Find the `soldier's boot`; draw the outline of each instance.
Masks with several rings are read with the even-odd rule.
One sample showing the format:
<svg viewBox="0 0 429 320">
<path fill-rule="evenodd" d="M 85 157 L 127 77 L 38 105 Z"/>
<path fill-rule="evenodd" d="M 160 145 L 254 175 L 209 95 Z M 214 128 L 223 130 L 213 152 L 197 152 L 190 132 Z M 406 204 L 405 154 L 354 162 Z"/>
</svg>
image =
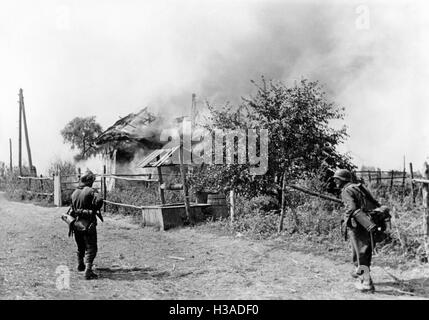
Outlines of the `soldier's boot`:
<svg viewBox="0 0 429 320">
<path fill-rule="evenodd" d="M 362 272 L 358 272 L 355 270 L 353 270 L 350 274 L 352 278 L 356 279 L 360 278 L 360 276 L 364 273 Z"/>
<path fill-rule="evenodd" d="M 368 279 L 359 279 L 355 284 L 356 289 L 357 289 L 362 292 L 368 292 L 372 293 L 376 290 L 375 289 L 373 282 L 371 278 Z"/>
<path fill-rule="evenodd" d="M 85 271 L 84 257 L 80 254 L 78 253 L 77 255 L 78 259 L 78 263 L 77 270 L 81 272 L 84 271 Z"/>
<path fill-rule="evenodd" d="M 351 271 L 350 274 L 352 278 L 357 279 L 361 279 L 364 274 L 365 273 L 363 269 L 362 269 L 357 266 L 356 266 L 355 270 Z M 370 272 L 370 270 L 368 267 L 368 272 Z"/>
<path fill-rule="evenodd" d="M 86 264 L 85 275 L 85 279 L 88 280 L 97 279 L 98 277 L 98 275 L 93 272 L 92 267 L 92 263 L 88 263 Z"/>
</svg>

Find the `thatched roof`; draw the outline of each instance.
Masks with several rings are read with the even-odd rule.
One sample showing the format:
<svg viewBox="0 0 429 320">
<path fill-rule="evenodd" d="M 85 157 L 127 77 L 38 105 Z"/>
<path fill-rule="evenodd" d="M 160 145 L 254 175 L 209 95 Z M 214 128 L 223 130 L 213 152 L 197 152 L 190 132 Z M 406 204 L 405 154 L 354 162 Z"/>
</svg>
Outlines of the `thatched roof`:
<svg viewBox="0 0 429 320">
<path fill-rule="evenodd" d="M 160 137 L 163 130 L 177 129 L 179 135 L 182 135 L 184 117 L 176 118 L 170 120 L 160 117 L 156 117 L 145 108 L 136 113 L 132 113 L 124 117 L 117 121 L 100 135 L 94 143 L 99 146 L 107 146 L 113 150 L 118 150 L 117 159 L 119 158 L 126 161 L 130 161 L 134 156 L 135 151 L 144 148 L 154 150 L 166 147 L 167 141 L 161 141 Z M 192 141 L 192 150 L 199 154 L 204 148 L 204 143 L 197 141 Z"/>
<path fill-rule="evenodd" d="M 156 117 L 145 108 L 137 113 L 132 113 L 124 117 L 117 121 L 100 135 L 95 141 L 96 145 L 102 145 L 111 143 L 115 143 L 123 141 L 128 142 L 138 142 L 153 148 L 159 148 L 166 142 L 161 142 L 159 138 L 166 121 L 160 117 Z"/>
</svg>

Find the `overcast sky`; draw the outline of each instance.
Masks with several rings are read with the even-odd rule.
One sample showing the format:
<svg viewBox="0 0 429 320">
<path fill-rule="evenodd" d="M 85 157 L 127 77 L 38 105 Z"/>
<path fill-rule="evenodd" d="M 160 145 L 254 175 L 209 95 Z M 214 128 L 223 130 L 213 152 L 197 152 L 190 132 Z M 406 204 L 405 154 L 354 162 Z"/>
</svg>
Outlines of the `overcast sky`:
<svg viewBox="0 0 429 320">
<path fill-rule="evenodd" d="M 18 90 L 23 87 L 33 161 L 39 172 L 44 172 L 54 158 L 71 159 L 72 153 L 60 136 L 60 131 L 73 117 L 95 115 L 104 129 L 123 116 L 147 106 L 155 113 L 177 115 L 184 113 L 190 105 L 192 92 L 196 93 L 200 101 L 207 100 L 220 105 L 227 101 L 237 103 L 241 97 L 252 93 L 251 78 L 256 80 L 261 76 L 281 80 L 288 84 L 302 77 L 322 81 L 331 100 L 345 107 L 350 137 L 341 150 L 352 152 L 356 163 L 376 166 L 385 169 L 401 168 L 404 154 L 419 169 L 429 155 L 429 127 L 426 123 L 429 118 L 429 91 L 426 87 L 429 79 L 428 6 L 425 1 L 194 1 L 187 0 L 174 1 L 1 1 L 0 9 L 0 161 L 9 162 L 9 137 L 14 143 L 13 161 L 17 166 L 18 124 Z M 23 160 L 28 159 L 24 147 Z"/>
</svg>

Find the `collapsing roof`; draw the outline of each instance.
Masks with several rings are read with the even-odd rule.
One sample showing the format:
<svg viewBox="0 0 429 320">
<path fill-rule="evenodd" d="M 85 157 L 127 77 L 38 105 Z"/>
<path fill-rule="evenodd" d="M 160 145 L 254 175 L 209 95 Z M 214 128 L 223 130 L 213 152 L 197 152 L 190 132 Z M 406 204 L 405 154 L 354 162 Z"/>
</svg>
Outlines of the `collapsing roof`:
<svg viewBox="0 0 429 320">
<path fill-rule="evenodd" d="M 162 117 L 156 117 L 145 108 L 136 113 L 132 113 L 120 119 L 98 136 L 94 143 L 98 146 L 108 144 L 112 144 L 114 145 L 121 142 L 135 142 L 140 143 L 151 149 L 157 149 L 161 148 L 169 142 L 167 141 L 161 141 L 161 135 L 164 129 L 165 130 L 177 129 L 178 134 L 181 136 L 183 132 L 183 127 L 182 125 L 185 117 L 180 117 L 169 120 Z M 195 140 L 191 142 L 195 145 Z"/>
<path fill-rule="evenodd" d="M 171 146 L 167 145 L 170 141 L 161 140 L 161 135 L 164 129 L 168 131 L 163 133 L 175 135 L 174 131 L 169 130 L 176 130 L 180 137 L 183 135 L 183 122 L 186 117 L 175 118 L 168 120 L 162 117 L 156 117 L 145 108 L 136 113 L 132 113 L 118 120 L 98 137 L 95 142 L 96 146 L 105 146 L 105 152 L 110 153 L 111 157 L 115 151 L 116 153 L 115 158 L 117 162 L 124 163 L 128 163 L 134 160 L 137 152 L 143 149 L 160 151 L 155 157 L 152 153 L 146 155 L 151 159 L 146 163 L 147 158 L 140 160 L 140 164 L 136 167 L 154 167 L 178 164 L 177 148 L 170 150 Z M 199 139 L 192 139 L 190 150 L 183 149 L 185 159 L 193 159 L 198 158 L 204 148 L 204 142 Z M 157 161 L 158 155 L 164 160 L 154 165 Z M 166 152 L 171 154 L 164 158 Z"/>
<path fill-rule="evenodd" d="M 96 145 L 101 145 L 114 142 L 127 141 L 134 141 L 149 145 L 155 145 L 159 148 L 162 144 L 159 140 L 160 127 L 164 120 L 156 117 L 144 108 L 136 114 L 132 113 L 114 123 L 114 124 L 102 133 L 95 141 Z"/>
<path fill-rule="evenodd" d="M 158 149 L 165 145 L 169 141 L 161 141 L 160 138 L 161 134 L 164 129 L 177 129 L 181 135 L 182 127 L 183 117 L 168 120 L 162 117 L 157 117 L 144 108 L 136 114 L 132 113 L 119 120 L 97 137 L 95 144 L 99 146 L 106 144 L 114 143 L 123 141 L 128 142 L 138 142 L 152 149 Z"/>
</svg>

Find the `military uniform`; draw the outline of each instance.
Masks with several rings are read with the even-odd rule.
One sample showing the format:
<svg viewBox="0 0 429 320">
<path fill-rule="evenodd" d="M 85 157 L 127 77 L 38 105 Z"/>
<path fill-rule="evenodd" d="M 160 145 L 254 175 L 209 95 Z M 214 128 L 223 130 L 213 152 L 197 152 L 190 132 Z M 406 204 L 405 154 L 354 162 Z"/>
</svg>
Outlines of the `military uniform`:
<svg viewBox="0 0 429 320">
<path fill-rule="evenodd" d="M 342 200 L 346 207 L 344 222 L 346 226 L 346 231 L 348 233 L 352 247 L 352 257 L 354 265 L 357 267 L 361 265 L 366 266 L 370 269 L 372 257 L 372 242 L 370 233 L 352 217 L 354 212 L 360 209 L 365 212 L 370 211 L 380 206 L 380 205 L 372 196 L 368 190 L 364 191 L 363 188 L 366 188 L 362 184 L 358 183 L 357 184 L 349 182 L 343 186 L 341 196 Z"/>
<path fill-rule="evenodd" d="M 101 195 L 95 191 L 92 187 L 95 177 L 91 172 L 81 177 L 80 183 L 78 187 L 73 193 L 71 197 L 72 201 L 72 210 L 77 219 L 74 225 L 74 235 L 77 246 L 78 268 L 79 271 L 85 271 L 85 279 L 93 279 L 97 277 L 95 273 L 92 270 L 93 262 L 96 256 L 98 248 L 97 245 L 97 233 L 96 226 L 97 224 L 96 213 L 100 208 L 103 202 Z"/>
<path fill-rule="evenodd" d="M 344 213 L 343 226 L 345 230 L 345 234 L 349 236 L 352 249 L 352 258 L 357 270 L 352 273 L 353 278 L 359 278 L 359 281 L 355 284 L 357 289 L 361 291 L 374 291 L 374 286 L 370 274 L 370 269 L 372 257 L 373 243 L 372 234 L 367 230 L 371 230 L 375 226 L 366 213 L 380 206 L 368 190 L 360 183 L 353 183 L 353 178 L 351 172 L 345 169 L 340 169 L 335 172 L 333 177 L 337 187 L 341 189 L 341 198 L 346 208 Z"/>
</svg>

